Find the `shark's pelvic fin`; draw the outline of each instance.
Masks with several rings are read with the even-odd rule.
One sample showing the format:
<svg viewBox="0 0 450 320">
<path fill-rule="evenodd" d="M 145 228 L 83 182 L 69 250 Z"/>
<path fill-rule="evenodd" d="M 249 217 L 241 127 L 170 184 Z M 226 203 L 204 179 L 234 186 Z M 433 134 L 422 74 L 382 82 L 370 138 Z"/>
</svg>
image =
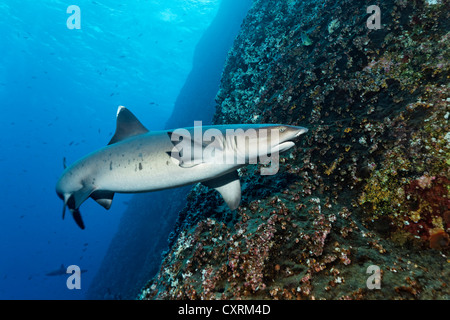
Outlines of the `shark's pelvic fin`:
<svg viewBox="0 0 450 320">
<path fill-rule="evenodd" d="M 116 143 L 129 138 L 135 136 L 147 133 L 149 131 L 129 110 L 122 106 L 120 106 L 117 111 L 116 126 L 116 130 L 114 135 L 108 144 L 109 145 Z"/>
<path fill-rule="evenodd" d="M 105 209 L 109 210 L 111 206 L 113 198 L 115 193 L 110 191 L 96 190 L 89 196 L 93 199 L 99 204 L 105 208 Z"/>
<path fill-rule="evenodd" d="M 224 200 L 227 204 L 231 210 L 235 210 L 239 206 L 241 198 L 241 187 L 239 177 L 237 171 L 234 171 L 217 178 L 202 182 L 207 187 L 216 189 L 222 196 Z"/>
</svg>

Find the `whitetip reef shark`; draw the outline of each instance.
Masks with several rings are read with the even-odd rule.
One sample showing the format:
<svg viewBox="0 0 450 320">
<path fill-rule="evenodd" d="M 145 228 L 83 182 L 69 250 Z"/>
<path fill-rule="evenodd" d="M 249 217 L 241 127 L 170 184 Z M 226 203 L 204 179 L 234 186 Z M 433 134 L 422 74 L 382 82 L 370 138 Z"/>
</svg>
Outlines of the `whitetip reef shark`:
<svg viewBox="0 0 450 320">
<path fill-rule="evenodd" d="M 117 111 L 116 131 L 108 145 L 87 155 L 66 168 L 56 184 L 57 195 L 64 201 L 63 210 L 63 220 L 67 206 L 79 228 L 85 228 L 79 209 L 81 204 L 90 197 L 106 209 L 110 208 L 115 193 L 140 193 L 174 188 L 201 182 L 208 187 L 216 189 L 221 195 L 231 210 L 235 210 L 239 205 L 241 198 L 241 188 L 237 169 L 249 163 L 256 163 L 255 159 L 278 161 L 273 155 L 287 150 L 295 145 L 294 141 L 302 134 L 309 130 L 303 127 L 275 124 L 243 124 L 208 126 L 159 131 L 149 131 L 142 124 L 127 108 L 120 106 Z"/>
</svg>

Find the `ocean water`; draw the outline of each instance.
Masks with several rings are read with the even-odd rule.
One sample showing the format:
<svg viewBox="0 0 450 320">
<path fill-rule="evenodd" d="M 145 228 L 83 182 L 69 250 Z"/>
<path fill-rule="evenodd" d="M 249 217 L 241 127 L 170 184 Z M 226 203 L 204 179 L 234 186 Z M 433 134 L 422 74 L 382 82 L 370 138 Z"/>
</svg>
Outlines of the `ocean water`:
<svg viewBox="0 0 450 320">
<path fill-rule="evenodd" d="M 384 1 L 375 6 L 371 1 L 297 0 L 158 0 L 22 1 L 4 0 L 0 2 L 0 144 L 0 299 L 337 299 L 449 299 L 450 260 L 449 141 L 449 45 L 448 0 Z M 231 212 L 217 192 L 201 185 L 136 195 L 116 194 L 109 212 L 90 199 L 80 207 L 86 229 L 79 229 L 68 211 L 62 220 L 63 203 L 55 194 L 55 185 L 65 166 L 106 145 L 114 134 L 117 108 L 126 105 L 150 131 L 194 125 L 195 120 L 218 124 L 282 123 L 309 128 L 280 159 L 278 174 L 265 176 L 258 164 L 239 169 L 241 191 L 240 206 Z M 179 314 L 192 311 L 184 301 Z M 72 276 L 73 269 L 81 272 L 81 277 Z"/>
<path fill-rule="evenodd" d="M 27 1 L 3 0 L 0 4 L 0 178 L 0 208 L 2 219 L 0 226 L 0 299 L 84 299 L 85 292 L 97 271 L 131 195 L 116 195 L 112 208 L 108 212 L 92 201 L 87 201 L 82 208 L 86 229 L 80 230 L 69 215 L 62 221 L 62 201 L 55 195 L 55 184 L 63 169 L 63 159 L 69 164 L 88 153 L 107 144 L 115 128 L 115 114 L 119 105 L 124 105 L 134 112 L 148 129 L 162 129 L 170 115 L 178 94 L 191 70 L 195 46 L 214 17 L 220 4 L 220 0 L 191 0 L 75 1 Z M 77 265 L 82 269 L 81 290 L 69 290 L 67 285 L 68 274 L 50 275 L 62 266 Z M 80 29 L 69 29 L 74 11 L 66 12 L 70 4 L 80 7 Z"/>
</svg>

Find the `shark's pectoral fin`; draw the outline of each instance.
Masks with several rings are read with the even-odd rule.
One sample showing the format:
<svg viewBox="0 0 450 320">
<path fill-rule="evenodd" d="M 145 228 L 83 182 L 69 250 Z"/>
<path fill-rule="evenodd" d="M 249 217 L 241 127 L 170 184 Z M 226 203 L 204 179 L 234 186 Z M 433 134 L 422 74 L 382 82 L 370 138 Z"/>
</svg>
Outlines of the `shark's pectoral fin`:
<svg viewBox="0 0 450 320">
<path fill-rule="evenodd" d="M 183 168 L 191 168 L 196 166 L 200 164 L 201 163 L 197 163 L 193 161 L 182 161 L 184 160 L 180 161 L 179 166 Z"/>
<path fill-rule="evenodd" d="M 105 208 L 105 209 L 109 210 L 112 204 L 113 198 L 115 193 L 110 191 L 96 190 L 89 196 L 93 199 L 99 204 Z"/>
<path fill-rule="evenodd" d="M 197 142 L 191 138 L 190 133 L 186 130 L 179 130 L 173 132 L 171 131 L 167 132 L 173 146 L 173 150 L 167 153 L 170 157 L 177 160 L 180 167 L 185 168 L 190 168 L 202 163 L 203 161 L 202 156 L 202 152 L 204 147 L 201 142 Z"/>
<path fill-rule="evenodd" d="M 180 167 L 185 168 L 191 168 L 203 163 L 214 163 L 223 160 L 222 157 L 223 147 L 219 141 L 215 140 L 211 142 L 200 140 L 201 141 L 193 140 L 188 130 L 183 129 L 178 129 L 177 131 L 167 132 L 173 146 L 172 152 L 167 152 L 168 155 L 177 160 Z"/>
<path fill-rule="evenodd" d="M 190 158 L 188 161 L 183 160 L 178 151 L 170 151 L 165 153 L 174 161 L 174 163 L 183 168 L 191 168 L 202 163 L 199 162 L 199 163 L 192 162 Z"/>
<path fill-rule="evenodd" d="M 202 182 L 207 187 L 216 189 L 222 196 L 224 200 L 227 204 L 231 210 L 235 210 L 239 206 L 241 198 L 241 187 L 239 177 L 237 171 L 234 171 L 217 178 Z"/>
<path fill-rule="evenodd" d="M 70 210 L 74 219 L 76 223 L 80 228 L 84 230 L 85 228 L 84 222 L 83 221 L 79 210 L 77 209 L 73 209 L 75 210 Z"/>
</svg>

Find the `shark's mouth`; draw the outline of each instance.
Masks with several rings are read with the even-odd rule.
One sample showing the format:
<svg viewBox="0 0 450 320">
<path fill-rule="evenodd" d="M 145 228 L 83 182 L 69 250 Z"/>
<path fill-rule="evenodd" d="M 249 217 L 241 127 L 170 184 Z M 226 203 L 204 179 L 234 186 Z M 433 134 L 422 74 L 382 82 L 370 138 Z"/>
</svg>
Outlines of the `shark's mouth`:
<svg viewBox="0 0 450 320">
<path fill-rule="evenodd" d="M 299 130 L 299 131 L 295 136 L 294 138 L 297 138 L 301 135 L 308 132 L 308 129 L 306 128 L 301 129 L 303 130 Z"/>
<path fill-rule="evenodd" d="M 291 141 L 286 141 L 279 144 L 273 148 L 272 148 L 271 152 L 272 154 L 277 152 L 280 153 L 285 151 L 291 148 L 295 145 L 295 142 Z"/>
<path fill-rule="evenodd" d="M 296 141 L 298 141 L 300 136 L 308 131 L 309 130 L 305 128 L 303 129 L 298 131 L 292 138 L 281 143 L 274 147 L 271 151 L 280 153 L 285 151 L 295 146 Z"/>
</svg>

